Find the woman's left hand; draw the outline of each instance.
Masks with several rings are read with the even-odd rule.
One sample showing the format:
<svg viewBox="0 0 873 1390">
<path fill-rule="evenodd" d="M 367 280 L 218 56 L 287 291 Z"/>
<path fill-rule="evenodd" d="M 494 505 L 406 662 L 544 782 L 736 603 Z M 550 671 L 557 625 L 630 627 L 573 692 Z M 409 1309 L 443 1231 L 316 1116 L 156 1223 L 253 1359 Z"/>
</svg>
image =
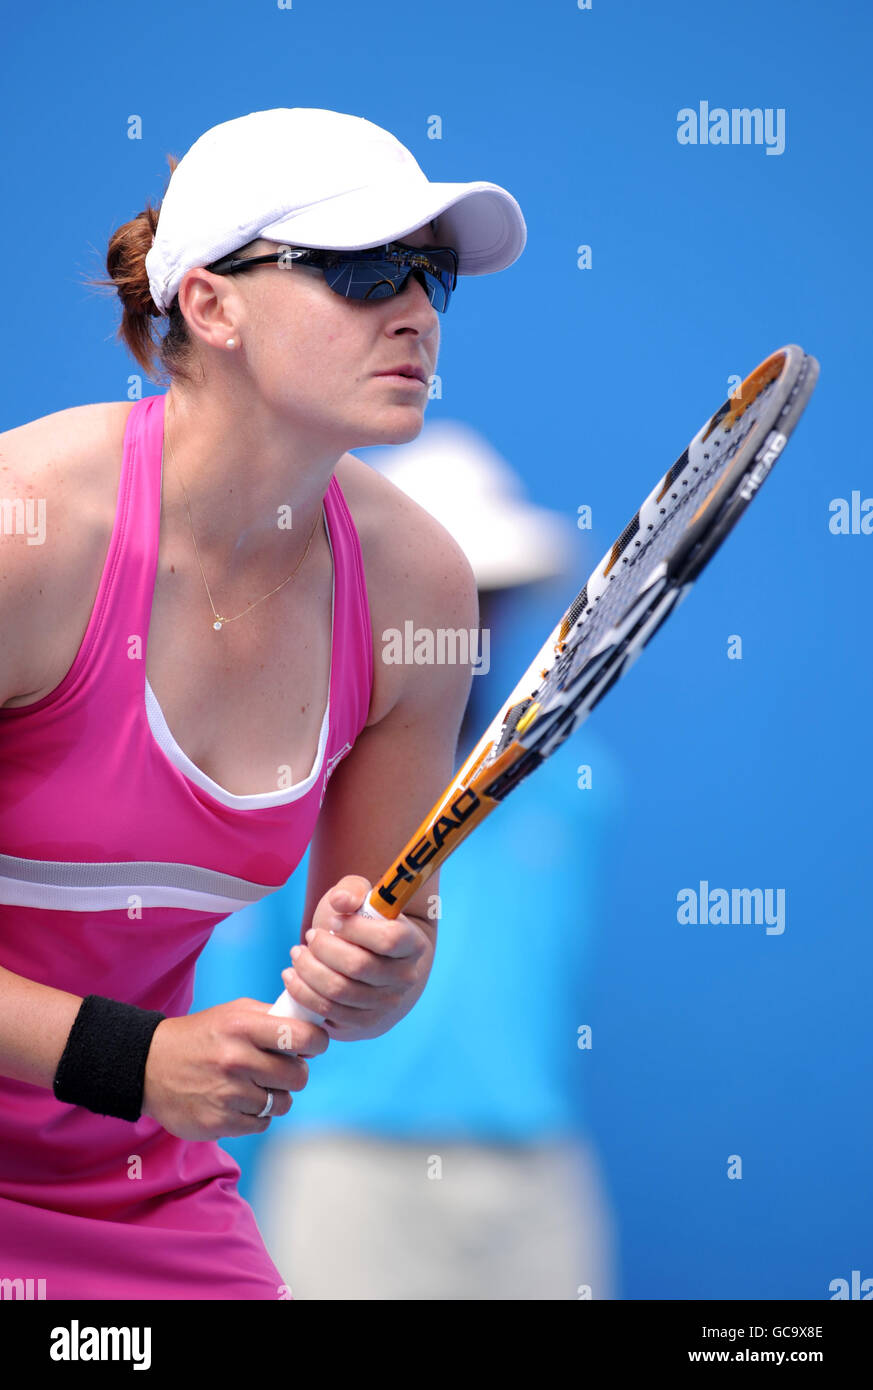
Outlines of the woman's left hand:
<svg viewBox="0 0 873 1390">
<path fill-rule="evenodd" d="M 347 1041 L 369 1039 L 383 1034 L 408 1013 L 425 988 L 433 960 L 435 927 L 431 934 L 422 920 L 402 914 L 390 921 L 362 917 L 358 911 L 373 886 L 363 877 L 349 874 L 338 881 L 319 901 L 303 945 L 295 946 L 291 952 L 293 966 L 281 974 L 287 990 L 295 1001 L 325 1019 L 324 1027 L 331 1038 Z"/>
</svg>

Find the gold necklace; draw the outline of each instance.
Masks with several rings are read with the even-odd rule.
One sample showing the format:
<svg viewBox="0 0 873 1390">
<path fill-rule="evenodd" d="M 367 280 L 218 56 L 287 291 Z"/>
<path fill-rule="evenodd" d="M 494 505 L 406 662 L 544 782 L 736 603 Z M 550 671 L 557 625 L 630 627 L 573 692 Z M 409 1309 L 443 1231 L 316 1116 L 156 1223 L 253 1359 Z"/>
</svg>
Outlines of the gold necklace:
<svg viewBox="0 0 873 1390">
<path fill-rule="evenodd" d="M 317 516 L 304 552 L 291 575 L 279 585 L 248 606 L 243 612 L 232 617 L 226 617 L 218 614 L 215 608 L 200 558 L 193 526 L 187 494 L 175 457 L 171 441 L 165 427 L 164 434 L 169 444 L 172 460 L 184 494 L 189 523 L 198 563 L 215 620 L 212 625 L 215 630 L 220 630 L 224 624 L 234 621 L 243 616 L 255 606 L 278 591 L 293 579 L 308 554 L 317 527 L 322 515 L 321 509 Z"/>
</svg>

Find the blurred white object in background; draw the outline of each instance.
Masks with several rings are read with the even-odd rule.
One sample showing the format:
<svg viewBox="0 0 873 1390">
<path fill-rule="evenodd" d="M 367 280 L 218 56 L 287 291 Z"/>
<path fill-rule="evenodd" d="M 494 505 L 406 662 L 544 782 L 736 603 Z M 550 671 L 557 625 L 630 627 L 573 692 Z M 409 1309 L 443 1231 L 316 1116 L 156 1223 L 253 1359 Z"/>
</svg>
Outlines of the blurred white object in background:
<svg viewBox="0 0 873 1390">
<path fill-rule="evenodd" d="M 520 478 L 491 444 L 472 427 L 457 421 L 441 420 L 427 424 L 417 439 L 404 445 L 370 450 L 368 461 L 436 518 L 449 531 L 468 557 L 480 590 L 507 588 L 553 578 L 572 570 L 577 549 L 578 532 L 572 519 L 528 502 Z"/>
</svg>

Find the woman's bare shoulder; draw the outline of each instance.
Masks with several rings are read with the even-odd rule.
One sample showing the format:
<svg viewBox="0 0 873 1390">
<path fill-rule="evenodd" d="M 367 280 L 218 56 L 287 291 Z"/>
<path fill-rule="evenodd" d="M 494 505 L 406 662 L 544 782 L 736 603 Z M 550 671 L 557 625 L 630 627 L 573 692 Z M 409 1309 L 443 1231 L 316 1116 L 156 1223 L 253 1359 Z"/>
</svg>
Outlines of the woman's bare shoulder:
<svg viewBox="0 0 873 1390">
<path fill-rule="evenodd" d="M 116 401 L 80 405 L 62 409 L 21 424 L 0 433 L 0 463 L 26 464 L 35 467 L 48 467 L 83 450 L 89 455 L 97 445 L 123 435 L 125 422 L 134 402 Z"/>
<path fill-rule="evenodd" d="M 81 405 L 53 412 L 0 433 L 0 615 L 4 625 L 5 657 L 0 677 L 0 703 L 56 685 L 70 665 L 88 617 L 108 549 L 115 514 L 125 422 L 133 403 L 125 401 Z"/>
<path fill-rule="evenodd" d="M 109 402 L 89 403 L 64 408 L 30 420 L 0 433 L 2 443 L 22 441 L 41 433 L 46 437 L 53 432 L 78 438 L 83 433 L 104 428 L 114 419 L 125 419 L 133 405 L 133 401 L 113 401 Z"/>
<path fill-rule="evenodd" d="M 352 454 L 345 454 L 335 470 L 358 533 L 364 565 L 374 642 L 378 648 L 387 630 L 405 632 L 404 624 L 411 619 L 415 629 L 472 629 L 478 627 L 478 602 L 475 576 L 464 552 L 445 527 L 394 483 Z M 417 699 L 417 686 L 434 686 L 434 672 L 424 665 L 381 664 L 369 723 L 379 722 L 402 697 Z"/>
<path fill-rule="evenodd" d="M 441 523 L 388 478 L 352 454 L 345 453 L 337 466 L 336 474 L 356 526 L 361 544 L 369 589 L 372 582 L 381 582 L 395 599 L 412 600 L 437 612 L 442 608 L 441 593 L 450 605 L 458 590 L 475 593 L 475 581 L 469 561 L 458 543 Z M 397 584 L 403 585 L 402 592 L 395 589 Z"/>
<path fill-rule="evenodd" d="M 0 433 L 0 485 L 4 496 L 41 496 L 53 504 L 58 515 L 101 510 L 101 499 L 108 493 L 113 504 L 119 478 L 125 425 L 132 401 L 80 405 L 53 412 Z"/>
</svg>

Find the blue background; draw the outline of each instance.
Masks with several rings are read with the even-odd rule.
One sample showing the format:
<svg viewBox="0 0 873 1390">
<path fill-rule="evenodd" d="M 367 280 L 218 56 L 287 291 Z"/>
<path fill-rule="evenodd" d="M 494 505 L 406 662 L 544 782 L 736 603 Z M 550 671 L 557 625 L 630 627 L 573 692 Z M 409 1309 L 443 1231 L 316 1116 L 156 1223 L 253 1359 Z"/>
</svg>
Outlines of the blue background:
<svg viewBox="0 0 873 1390">
<path fill-rule="evenodd" d="M 753 509 L 685 606 L 592 720 L 592 732 L 621 768 L 622 800 L 600 847 L 603 892 L 592 998 L 588 1109 L 617 1209 L 623 1298 L 827 1298 L 831 1278 L 873 1275 L 869 1016 L 870 946 L 869 597 L 873 537 L 829 533 L 829 500 L 873 491 L 869 445 L 858 413 L 870 386 L 870 8 L 861 2 L 609 3 L 458 3 L 386 9 L 344 0 L 297 0 L 289 11 L 270 4 L 49 4 L 6 13 L 1 155 L 5 343 L 1 429 L 77 403 L 125 398 L 134 365 L 114 340 L 114 307 L 79 283 L 98 270 L 111 230 L 164 192 L 167 163 L 213 123 L 271 105 L 321 106 L 366 116 L 399 136 L 433 180 L 490 179 L 519 199 L 530 233 L 523 257 L 504 274 L 463 280 L 442 332 L 443 399 L 427 409 L 472 422 L 522 474 L 532 499 L 574 517 L 581 502 L 593 506 L 590 566 L 729 387 L 783 342 L 798 342 L 822 361 L 822 380 L 788 451 Z M 788 929 L 679 927 L 675 893 L 706 878 L 712 885 L 785 886 Z M 788 148 L 776 158 L 760 147 L 679 146 L 676 113 L 704 99 L 711 105 L 785 107 Z M 507 660 L 515 671 L 532 656 L 525 626 Z M 727 1155 L 743 1155 L 743 1181 L 726 1181 Z M 743 636 L 743 661 L 726 659 L 728 635 Z M 593 246 L 593 269 L 577 269 L 576 246 Z M 127 139 L 129 115 L 142 116 L 143 139 Z M 430 115 L 443 117 L 442 140 L 426 138 Z"/>
</svg>

